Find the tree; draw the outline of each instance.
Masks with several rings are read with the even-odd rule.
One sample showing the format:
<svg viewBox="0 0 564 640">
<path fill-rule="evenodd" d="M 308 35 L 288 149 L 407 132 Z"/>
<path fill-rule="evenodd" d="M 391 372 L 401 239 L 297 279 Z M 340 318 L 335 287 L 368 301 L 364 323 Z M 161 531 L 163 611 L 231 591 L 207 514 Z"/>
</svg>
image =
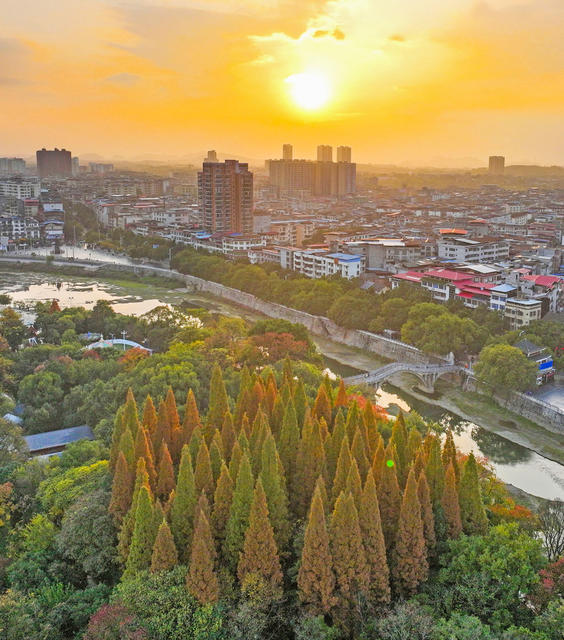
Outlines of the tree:
<svg viewBox="0 0 564 640">
<path fill-rule="evenodd" d="M 420 471 L 419 476 L 417 491 L 421 509 L 421 513 L 427 550 L 427 556 L 429 560 L 434 552 L 436 543 L 435 522 L 428 484 L 425 473 Z M 418 472 L 414 468 L 414 473 Z"/>
<path fill-rule="evenodd" d="M 332 404 L 324 383 L 322 383 L 319 387 L 312 413 L 319 419 L 323 417 L 328 425 L 331 425 L 332 421 Z"/>
<path fill-rule="evenodd" d="M 448 616 L 455 610 L 463 612 L 470 611 L 497 632 L 512 624 L 527 624 L 534 613 L 521 596 L 530 592 L 538 580 L 538 571 L 544 564 L 541 542 L 532 538 L 520 529 L 516 523 L 499 525 L 490 529 L 485 536 L 464 536 L 448 542 L 448 551 L 439 559 L 442 567 L 438 576 L 438 590 L 435 597 L 435 606 L 441 615 Z"/>
<path fill-rule="evenodd" d="M 290 527 L 288 501 L 284 477 L 280 472 L 278 455 L 275 440 L 270 433 L 263 443 L 262 452 L 260 477 L 266 495 L 270 521 L 272 525 L 278 550 L 282 554 L 288 542 L 290 535 Z"/>
<path fill-rule="evenodd" d="M 208 412 L 206 424 L 207 426 L 207 433 L 211 433 L 216 428 L 221 428 L 225 414 L 229 409 L 228 398 L 221 369 L 217 363 L 213 368 L 210 384 L 210 391 Z"/>
<path fill-rule="evenodd" d="M 417 494 L 417 484 L 413 470 L 411 470 L 408 477 L 403 497 L 398 525 L 397 537 L 394 552 L 393 579 L 397 589 L 400 594 L 409 596 L 415 594 L 419 585 L 428 577 L 428 569 L 427 552 L 423 524 L 421 517 L 421 508 Z"/>
<path fill-rule="evenodd" d="M 432 503 L 434 507 L 440 505 L 444 489 L 444 469 L 441 456 L 440 442 L 437 435 L 429 434 L 426 439 L 426 443 L 428 447 L 428 456 L 425 468 Z"/>
<path fill-rule="evenodd" d="M 185 444 L 189 443 L 195 428 L 201 426 L 201 421 L 195 397 L 192 389 L 190 388 L 187 394 L 184 417 L 182 425 L 183 439 Z"/>
<path fill-rule="evenodd" d="M 182 452 L 174 498 L 170 511 L 171 532 L 172 532 L 180 561 L 185 563 L 190 556 L 190 546 L 192 538 L 193 528 L 193 519 L 197 498 L 196 490 L 189 449 L 187 445 L 182 448 Z"/>
<path fill-rule="evenodd" d="M 293 401 L 291 399 L 286 406 L 280 437 L 279 446 L 278 447 L 280 458 L 284 467 L 286 478 L 290 481 L 295 477 L 296 467 L 296 453 L 299 445 L 300 433 L 296 412 Z"/>
<path fill-rule="evenodd" d="M 222 549 L 224 544 L 227 522 L 229 518 L 230 510 L 233 497 L 233 483 L 227 467 L 223 462 L 214 496 L 213 509 L 210 522 L 213 536 L 217 544 L 218 549 Z"/>
<path fill-rule="evenodd" d="M 151 565 L 151 572 L 166 571 L 174 567 L 178 561 L 178 556 L 173 537 L 166 519 L 163 519 L 158 530 L 152 552 Z"/>
<path fill-rule="evenodd" d="M 158 477 L 156 485 L 156 495 L 161 499 L 166 501 L 168 498 L 171 492 L 175 487 L 174 472 L 173 465 L 167 444 L 163 443 L 161 450 L 161 455 L 158 470 Z"/>
<path fill-rule="evenodd" d="M 194 539 L 189 566 L 189 571 L 186 577 L 186 583 L 189 593 L 202 605 L 207 605 L 217 601 L 219 594 L 219 586 L 214 566 L 213 541 L 208 520 L 204 513 L 200 513 L 198 518 L 197 527 L 194 533 Z"/>
<path fill-rule="evenodd" d="M 458 538 L 462 531 L 462 524 L 461 520 L 458 493 L 456 487 L 456 480 L 454 468 L 451 460 L 448 466 L 445 479 L 445 487 L 442 499 L 442 503 L 444 514 L 448 529 L 448 538 Z"/>
<path fill-rule="evenodd" d="M 564 502 L 561 500 L 547 501 L 543 503 L 538 513 L 539 528 L 542 533 L 544 544 L 549 562 L 555 562 L 559 557 L 564 555 Z"/>
<path fill-rule="evenodd" d="M 319 483 L 314 493 L 308 518 L 297 581 L 298 587 L 298 594 L 300 601 L 312 615 L 323 615 L 329 613 L 336 601 L 334 596 L 335 580 L 332 565 L 332 559 L 329 544 L 329 537 L 326 525 L 323 499 Z"/>
<path fill-rule="evenodd" d="M 451 429 L 447 429 L 445 441 L 443 446 L 442 459 L 445 471 L 447 470 L 450 463 L 452 463 L 455 475 L 456 485 L 458 487 L 460 476 L 460 471 L 457 458 L 457 453 Z"/>
<path fill-rule="evenodd" d="M 346 490 L 348 476 L 350 471 L 351 461 L 351 456 L 349 446 L 348 437 L 345 435 L 342 440 L 334 478 L 332 492 L 333 502 L 334 504 L 342 491 Z"/>
<path fill-rule="evenodd" d="M 254 482 L 250 462 L 247 453 L 244 451 L 239 468 L 228 521 L 227 520 L 225 541 L 223 549 L 223 556 L 231 569 L 235 572 L 239 559 L 239 555 L 243 547 L 244 539 L 249 522 L 250 511 L 253 498 L 253 488 Z"/>
<path fill-rule="evenodd" d="M 388 446 L 386 449 L 385 458 L 382 468 L 378 489 L 378 495 L 382 526 L 388 555 L 390 556 L 395 540 L 400 515 L 401 497 L 394 463 L 392 447 Z"/>
<path fill-rule="evenodd" d="M 331 549 L 336 580 L 336 587 L 335 594 L 337 599 L 336 616 L 342 625 L 352 630 L 359 613 L 360 599 L 369 593 L 369 571 L 363 546 L 357 511 L 352 496 L 342 492 L 337 499 L 331 520 Z"/>
<path fill-rule="evenodd" d="M 369 470 L 367 476 L 360 503 L 359 520 L 369 573 L 369 596 L 372 603 L 379 604 L 388 604 L 390 600 L 389 570 L 387 562 L 385 541 L 383 535 L 377 493 L 372 470 Z"/>
<path fill-rule="evenodd" d="M 127 558 L 125 571 L 123 575 L 123 579 L 127 579 L 133 576 L 138 572 L 149 568 L 151 563 L 151 557 L 156 533 L 154 524 L 153 507 L 150 495 L 146 487 L 141 487 L 135 515 L 135 520 L 129 553 Z"/>
<path fill-rule="evenodd" d="M 474 455 L 470 452 L 463 469 L 460 482 L 459 494 L 460 514 L 463 531 L 468 535 L 482 535 L 487 532 L 488 522 L 484 507 L 482 501 L 479 483 L 478 468 Z"/>
<path fill-rule="evenodd" d="M 0 313 L 0 335 L 4 337 L 12 350 L 16 350 L 21 344 L 28 331 L 19 314 L 10 307 L 5 307 Z"/>
<path fill-rule="evenodd" d="M 197 455 L 194 476 L 196 489 L 198 496 L 203 490 L 209 498 L 213 498 L 214 486 L 214 480 L 209 451 L 205 441 L 202 441 Z"/>
<path fill-rule="evenodd" d="M 21 427 L 6 420 L 0 418 L 0 468 L 7 466 L 13 463 L 20 463 L 24 461 L 28 454 L 27 446 L 23 435 L 23 431 Z"/>
<path fill-rule="evenodd" d="M 275 599 L 281 595 L 282 573 L 273 530 L 270 522 L 266 498 L 260 477 L 255 487 L 249 518 L 249 525 L 245 535 L 244 542 L 237 569 L 237 573 L 243 592 L 248 587 L 260 584 L 261 594 L 261 599 Z"/>
<path fill-rule="evenodd" d="M 495 344 L 484 347 L 480 353 L 478 361 L 475 367 L 475 372 L 479 381 L 491 387 L 496 391 L 506 392 L 511 390 L 522 391 L 535 387 L 537 372 L 537 367 L 535 363 L 527 359 L 521 350 L 507 344 Z"/>
</svg>

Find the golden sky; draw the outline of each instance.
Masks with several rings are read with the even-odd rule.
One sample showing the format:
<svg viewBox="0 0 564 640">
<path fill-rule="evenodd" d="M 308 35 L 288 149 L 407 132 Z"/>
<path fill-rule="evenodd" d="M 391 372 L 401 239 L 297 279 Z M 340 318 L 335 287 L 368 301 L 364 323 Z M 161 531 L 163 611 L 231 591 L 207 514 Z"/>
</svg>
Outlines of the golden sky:
<svg viewBox="0 0 564 640">
<path fill-rule="evenodd" d="M 230 155 L 250 158 L 279 157 L 282 142 L 293 142 L 297 157 L 313 157 L 316 144 L 350 144 L 355 161 L 466 166 L 484 165 L 489 154 L 505 154 L 509 162 L 564 163 L 564 0 L 220 0 L 0 0 L 0 154 L 31 154 L 38 147 L 64 146 L 77 154 L 132 157 L 179 158 L 213 148 Z"/>
</svg>

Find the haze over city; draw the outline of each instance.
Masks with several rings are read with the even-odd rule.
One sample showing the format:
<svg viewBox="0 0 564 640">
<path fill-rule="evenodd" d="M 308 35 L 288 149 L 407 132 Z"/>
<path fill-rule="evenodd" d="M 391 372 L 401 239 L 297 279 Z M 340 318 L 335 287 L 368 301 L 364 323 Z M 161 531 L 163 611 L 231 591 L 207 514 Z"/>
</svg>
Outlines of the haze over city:
<svg viewBox="0 0 564 640">
<path fill-rule="evenodd" d="M 70 1 L 4 0 L 0 37 L 2 112 L 0 136 L 5 154 L 31 156 L 39 146 L 71 148 L 80 156 L 194 160 L 206 148 L 216 148 L 234 156 L 259 161 L 276 154 L 281 140 L 292 140 L 298 157 L 312 157 L 319 141 L 353 145 L 357 162 L 464 167 L 484 166 L 487 155 L 502 153 L 514 163 L 564 164 L 564 48 L 562 44 L 564 6 L 561 0 L 415 1 L 377 2 L 373 0 L 268 0 L 216 0 Z"/>
</svg>

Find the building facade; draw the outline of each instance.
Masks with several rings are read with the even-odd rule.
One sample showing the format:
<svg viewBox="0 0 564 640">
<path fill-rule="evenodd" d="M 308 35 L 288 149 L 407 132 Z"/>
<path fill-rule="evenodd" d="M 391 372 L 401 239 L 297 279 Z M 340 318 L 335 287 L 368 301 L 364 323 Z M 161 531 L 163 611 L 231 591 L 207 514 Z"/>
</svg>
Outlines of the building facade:
<svg viewBox="0 0 564 640">
<path fill-rule="evenodd" d="M 37 168 L 38 174 L 40 178 L 49 177 L 68 177 L 72 176 L 72 157 L 71 152 L 65 149 L 61 149 L 47 150 L 44 148 L 36 152 Z"/>
</svg>

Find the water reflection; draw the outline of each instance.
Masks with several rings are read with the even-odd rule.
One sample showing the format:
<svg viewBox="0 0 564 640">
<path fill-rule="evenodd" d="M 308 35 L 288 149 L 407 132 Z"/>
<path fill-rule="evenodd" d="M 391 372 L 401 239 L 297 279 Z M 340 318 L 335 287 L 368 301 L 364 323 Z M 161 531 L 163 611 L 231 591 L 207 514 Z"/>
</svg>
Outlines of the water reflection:
<svg viewBox="0 0 564 640">
<path fill-rule="evenodd" d="M 513 464 L 529 462 L 532 458 L 533 452 L 512 442 L 477 425 L 472 425 L 471 430 L 472 438 L 482 452 L 491 462 L 499 464 Z"/>
</svg>

